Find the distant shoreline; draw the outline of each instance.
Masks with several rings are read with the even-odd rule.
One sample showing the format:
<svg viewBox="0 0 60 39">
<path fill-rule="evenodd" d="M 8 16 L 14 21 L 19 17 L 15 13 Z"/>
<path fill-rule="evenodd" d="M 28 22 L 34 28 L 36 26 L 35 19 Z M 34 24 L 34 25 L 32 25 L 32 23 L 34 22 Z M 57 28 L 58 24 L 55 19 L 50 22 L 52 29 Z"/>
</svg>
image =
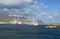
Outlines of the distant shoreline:
<svg viewBox="0 0 60 39">
<path fill-rule="evenodd" d="M 0 24 L 1 25 L 31 25 L 29 24 Z M 43 25 L 32 25 L 35 26 L 43 26 Z M 49 26 L 47 25 L 43 24 L 45 25 L 44 26 Z M 56 26 L 60 26 L 60 25 L 55 25 Z M 49 25 L 51 26 L 53 26 L 53 25 Z"/>
</svg>

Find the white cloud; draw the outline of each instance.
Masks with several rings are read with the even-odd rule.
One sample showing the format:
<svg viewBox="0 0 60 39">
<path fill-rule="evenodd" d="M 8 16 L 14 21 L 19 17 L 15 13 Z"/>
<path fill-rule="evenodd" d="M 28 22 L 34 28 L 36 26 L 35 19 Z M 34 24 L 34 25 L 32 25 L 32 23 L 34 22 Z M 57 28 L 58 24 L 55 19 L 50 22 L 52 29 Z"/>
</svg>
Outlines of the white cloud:
<svg viewBox="0 0 60 39">
<path fill-rule="evenodd" d="M 42 15 L 46 15 L 48 13 L 44 12 L 43 11 Z"/>
<path fill-rule="evenodd" d="M 4 8 L 3 11 L 11 11 L 6 8 Z"/>
<path fill-rule="evenodd" d="M 44 8 L 48 8 L 48 5 L 45 5 Z"/>
<path fill-rule="evenodd" d="M 27 2 L 30 3 L 34 1 L 32 0 L 0 0 L 0 4 L 9 5 L 15 5 L 21 3 Z"/>
<path fill-rule="evenodd" d="M 37 17 L 42 18 L 46 16 L 48 14 L 46 12 L 42 12 L 42 13 L 37 14 Z"/>
<path fill-rule="evenodd" d="M 53 15 L 57 16 L 59 14 L 56 13 Z"/>
<path fill-rule="evenodd" d="M 50 19 L 54 17 L 52 16 L 47 17 L 50 18 Z"/>
<path fill-rule="evenodd" d="M 4 8 L 3 11 L 6 11 L 9 12 L 9 14 L 11 15 L 11 14 L 24 15 L 24 14 L 27 14 L 27 17 L 30 17 L 31 18 L 33 17 L 35 18 L 36 17 L 40 18 L 40 17 L 42 18 L 43 17 L 46 16 L 47 13 L 43 12 L 43 13 L 40 13 L 40 14 L 38 13 L 38 14 L 36 14 L 34 12 L 37 11 L 43 8 L 47 8 L 47 5 L 44 5 L 44 3 L 41 4 L 39 4 L 35 1 L 35 4 L 31 4 L 29 7 L 26 8 L 23 7 L 22 9 L 16 9 L 15 7 L 14 9 L 7 9 L 7 8 Z M 2 3 L 2 4 L 4 4 L 4 5 L 15 5 L 20 3 L 23 3 L 24 2 L 32 3 L 33 1 L 32 0 L 17 0 L 17 1 L 16 0 L 5 0 L 5 2 L 1 0 L 0 1 L 2 1 L 2 2 L 0 2 L 0 4 Z M 36 16 L 34 16 L 35 14 Z M 5 2 L 7 2 L 5 3 Z M 16 1 L 16 2 L 15 1 Z"/>
<path fill-rule="evenodd" d="M 44 3 L 41 2 L 40 5 L 43 6 L 44 6 Z"/>
<path fill-rule="evenodd" d="M 56 16 L 60 16 L 60 12 L 55 12 L 54 15 Z"/>
<path fill-rule="evenodd" d="M 4 12 L 8 12 L 10 14 L 18 14 L 16 15 L 20 14 L 18 15 L 23 14 L 31 14 L 29 12 L 32 10 L 24 8 L 22 9 L 9 9 L 5 8 L 0 11 Z"/>
<path fill-rule="evenodd" d="M 48 5 L 45 5 L 45 4 L 41 2 L 40 5 L 40 7 L 44 8 L 48 8 Z"/>
</svg>

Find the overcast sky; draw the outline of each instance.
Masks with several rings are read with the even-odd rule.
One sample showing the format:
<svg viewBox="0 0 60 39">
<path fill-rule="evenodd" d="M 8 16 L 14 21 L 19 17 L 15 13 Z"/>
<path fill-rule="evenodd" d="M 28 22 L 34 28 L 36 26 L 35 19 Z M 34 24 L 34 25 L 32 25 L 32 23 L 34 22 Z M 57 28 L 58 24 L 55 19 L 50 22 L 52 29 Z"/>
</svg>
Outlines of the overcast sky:
<svg viewBox="0 0 60 39">
<path fill-rule="evenodd" d="M 0 0 L 0 13 L 8 13 L 10 15 L 14 15 L 19 17 L 23 17 L 27 18 L 32 19 L 42 20 L 44 23 L 56 23 L 60 22 L 60 0 Z"/>
</svg>

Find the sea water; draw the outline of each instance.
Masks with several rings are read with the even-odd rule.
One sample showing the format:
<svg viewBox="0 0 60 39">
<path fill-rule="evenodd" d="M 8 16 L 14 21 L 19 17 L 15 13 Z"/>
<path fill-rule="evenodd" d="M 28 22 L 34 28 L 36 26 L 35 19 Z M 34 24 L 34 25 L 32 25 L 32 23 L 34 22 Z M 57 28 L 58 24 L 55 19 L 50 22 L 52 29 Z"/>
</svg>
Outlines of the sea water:
<svg viewBox="0 0 60 39">
<path fill-rule="evenodd" d="M 46 29 L 45 26 L 39 26 L 27 25 L 15 25 L 7 24 L 3 25 L 5 24 L 0 24 L 0 39 L 60 39 L 60 27 L 58 27 L 55 29 Z"/>
</svg>

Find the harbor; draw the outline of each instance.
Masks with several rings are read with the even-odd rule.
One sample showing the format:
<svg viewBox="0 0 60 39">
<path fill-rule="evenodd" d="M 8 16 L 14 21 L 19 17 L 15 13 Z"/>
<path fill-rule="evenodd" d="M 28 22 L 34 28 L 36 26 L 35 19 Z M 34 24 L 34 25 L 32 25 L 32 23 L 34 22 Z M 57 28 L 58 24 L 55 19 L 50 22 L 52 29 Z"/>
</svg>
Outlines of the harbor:
<svg viewBox="0 0 60 39">
<path fill-rule="evenodd" d="M 0 39 L 60 39 L 60 0 L 0 0 Z"/>
</svg>

